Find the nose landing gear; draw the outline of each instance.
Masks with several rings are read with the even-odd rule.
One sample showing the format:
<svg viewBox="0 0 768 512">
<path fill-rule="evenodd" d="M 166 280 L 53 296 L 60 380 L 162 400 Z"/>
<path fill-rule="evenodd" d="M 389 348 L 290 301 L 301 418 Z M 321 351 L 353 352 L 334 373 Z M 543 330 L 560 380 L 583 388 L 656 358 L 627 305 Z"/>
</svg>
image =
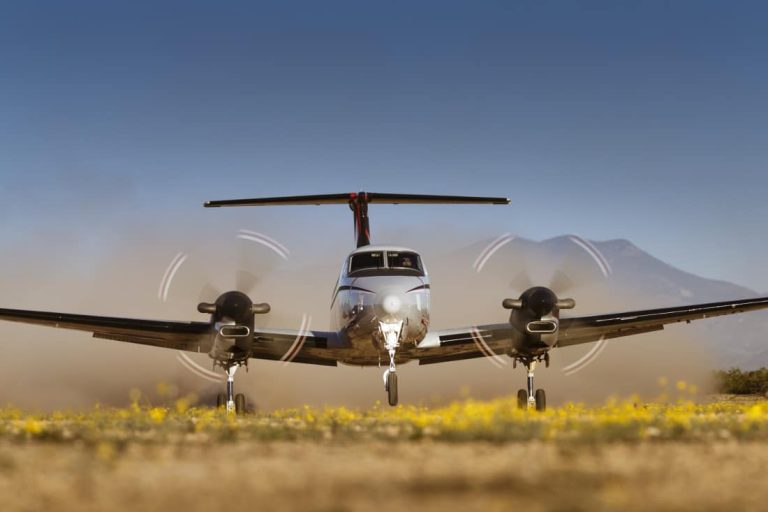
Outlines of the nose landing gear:
<svg viewBox="0 0 768 512">
<path fill-rule="evenodd" d="M 380 322 L 379 327 L 381 332 L 384 337 L 384 347 L 388 352 L 390 361 L 389 368 L 385 371 L 383 376 L 385 388 L 388 396 L 388 404 L 395 407 L 398 403 L 398 386 L 395 361 L 396 350 L 399 345 L 399 341 L 402 330 L 403 322 L 399 321 L 391 323 Z"/>
<path fill-rule="evenodd" d="M 384 372 L 385 390 L 388 395 L 388 402 L 390 406 L 396 406 L 398 402 L 397 374 L 393 369 L 389 369 Z"/>
<path fill-rule="evenodd" d="M 246 402 L 245 395 L 241 393 L 234 394 L 234 375 L 239 365 L 229 366 L 224 368 L 227 373 L 227 379 L 226 394 L 220 392 L 217 396 L 217 408 L 221 409 L 225 408 L 228 413 L 235 413 L 242 416 L 246 411 Z"/>
<path fill-rule="evenodd" d="M 538 389 L 534 391 L 534 373 L 538 360 L 522 360 L 521 362 L 526 366 L 527 372 L 527 390 L 523 389 L 518 390 L 517 397 L 518 407 L 521 409 L 534 409 L 538 411 L 542 411 L 546 410 L 546 395 L 544 389 Z M 547 366 L 549 362 L 548 353 L 545 357 L 545 362 Z"/>
</svg>

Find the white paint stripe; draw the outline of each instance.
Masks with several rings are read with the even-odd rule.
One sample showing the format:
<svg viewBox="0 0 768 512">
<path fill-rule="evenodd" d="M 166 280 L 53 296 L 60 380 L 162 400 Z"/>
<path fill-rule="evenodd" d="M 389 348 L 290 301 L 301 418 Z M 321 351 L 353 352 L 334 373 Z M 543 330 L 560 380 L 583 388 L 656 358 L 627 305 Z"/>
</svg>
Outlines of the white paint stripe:
<svg viewBox="0 0 768 512">
<path fill-rule="evenodd" d="M 578 236 L 573 235 L 568 238 L 588 253 L 596 262 L 604 276 L 606 277 L 612 274 L 612 269 L 609 263 L 598 249 L 588 241 Z"/>
<path fill-rule="evenodd" d="M 263 234 L 251 231 L 241 229 L 237 237 L 244 240 L 247 240 L 259 243 L 271 249 L 286 260 L 290 252 L 286 247 L 279 242 Z"/>
<path fill-rule="evenodd" d="M 484 266 L 490 258 L 496 252 L 502 247 L 515 239 L 515 237 L 507 233 L 503 235 L 487 246 L 485 250 L 478 257 L 474 263 L 473 266 L 478 273 L 482 270 Z"/>
<path fill-rule="evenodd" d="M 306 341 L 307 337 L 306 335 L 301 335 L 297 340 L 298 344 L 294 350 L 290 355 L 283 363 L 285 365 L 289 364 L 296 357 L 303 347 Z"/>
<path fill-rule="evenodd" d="M 303 347 L 306 340 L 307 334 L 309 331 L 309 325 L 312 317 L 305 314 L 302 318 L 302 323 L 298 335 L 289 349 L 280 360 L 287 364 L 293 360 Z"/>
<path fill-rule="evenodd" d="M 472 334 L 481 344 L 484 347 L 485 351 L 493 357 L 498 357 L 495 353 L 486 342 L 484 338 L 480 332 L 476 327 L 472 327 Z"/>
<path fill-rule="evenodd" d="M 581 238 L 582 241 L 587 244 L 587 246 L 591 248 L 604 264 L 607 269 L 609 275 L 612 273 L 612 269 L 607 259 L 604 255 L 591 241 Z"/>
<path fill-rule="evenodd" d="M 164 290 L 169 277 L 172 270 L 175 265 L 177 260 L 181 257 L 183 253 L 177 253 L 173 258 L 170 263 L 166 268 L 161 279 L 160 285 L 158 289 L 158 298 L 162 300 Z"/>
<path fill-rule="evenodd" d="M 495 246 L 501 243 L 512 235 L 505 233 L 494 240 L 486 246 L 474 262 L 473 266 L 478 272 L 482 267 L 482 266 L 487 259 L 487 256 L 490 251 L 495 251 Z"/>
<path fill-rule="evenodd" d="M 599 341 L 594 345 L 590 351 L 577 361 L 567 366 L 562 369 L 566 376 L 572 375 L 585 367 L 593 361 L 604 349 L 607 343 L 604 337 L 601 337 Z"/>
<path fill-rule="evenodd" d="M 176 273 L 184 262 L 185 262 L 188 256 L 180 251 L 172 261 L 168 268 L 167 268 L 162 280 L 158 293 L 158 297 L 164 302 L 166 302 L 171 283 Z"/>
<path fill-rule="evenodd" d="M 194 366 L 194 363 L 190 364 L 187 360 L 181 357 L 177 357 L 177 360 L 186 368 L 197 376 L 206 380 L 217 383 L 222 381 L 224 379 L 218 375 L 214 377 L 209 376 L 204 373 L 202 373 L 198 367 Z"/>
<path fill-rule="evenodd" d="M 220 374 L 202 367 L 196 362 L 187 355 L 186 353 L 179 351 L 178 355 L 185 360 L 190 364 L 195 367 L 201 372 L 214 378 L 221 380 L 223 380 L 224 376 Z"/>
<path fill-rule="evenodd" d="M 280 359 L 280 361 L 285 361 L 289 358 L 296 347 L 300 342 L 302 337 L 306 321 L 306 314 L 302 318 L 302 322 L 297 336 L 287 351 L 283 355 Z"/>
<path fill-rule="evenodd" d="M 487 344 L 479 331 L 476 327 L 473 327 L 471 332 L 473 339 L 478 346 L 481 350 L 491 362 L 499 368 L 500 368 L 508 363 L 493 351 Z"/>
</svg>

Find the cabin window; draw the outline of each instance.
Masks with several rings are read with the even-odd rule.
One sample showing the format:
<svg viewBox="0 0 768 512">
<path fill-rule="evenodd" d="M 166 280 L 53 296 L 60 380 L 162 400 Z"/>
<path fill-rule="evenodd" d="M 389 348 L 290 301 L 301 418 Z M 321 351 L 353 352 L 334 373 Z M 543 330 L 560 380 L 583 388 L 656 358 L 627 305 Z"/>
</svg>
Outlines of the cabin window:
<svg viewBox="0 0 768 512">
<path fill-rule="evenodd" d="M 400 252 L 388 251 L 387 253 L 388 267 L 392 269 L 406 269 L 418 271 L 421 271 L 421 266 L 419 257 L 416 253 L 410 252 Z"/>
<path fill-rule="evenodd" d="M 350 259 L 350 264 L 349 271 L 351 273 L 363 270 L 379 269 L 384 268 L 384 256 L 382 252 L 365 252 L 352 255 Z"/>
</svg>

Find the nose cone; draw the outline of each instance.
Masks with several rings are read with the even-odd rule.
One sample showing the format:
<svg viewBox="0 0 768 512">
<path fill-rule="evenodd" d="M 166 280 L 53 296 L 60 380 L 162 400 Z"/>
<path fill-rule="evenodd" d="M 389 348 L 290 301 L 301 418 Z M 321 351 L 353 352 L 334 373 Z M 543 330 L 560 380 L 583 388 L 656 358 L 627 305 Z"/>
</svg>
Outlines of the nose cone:
<svg viewBox="0 0 768 512">
<path fill-rule="evenodd" d="M 543 287 L 535 287 L 526 292 L 527 296 L 525 301 L 528 308 L 538 316 L 543 316 L 549 314 L 555 308 L 557 301 L 557 296 L 550 289 Z"/>
<path fill-rule="evenodd" d="M 392 294 L 388 294 L 383 298 L 381 302 L 381 306 L 384 311 L 389 314 L 396 314 L 401 310 L 402 306 L 402 302 L 401 298 L 397 295 Z"/>
<path fill-rule="evenodd" d="M 252 315 L 251 310 L 252 303 L 249 297 L 243 293 L 238 291 L 231 291 L 223 294 L 217 299 L 217 311 L 220 316 L 232 319 L 237 322 L 247 322 Z"/>
</svg>

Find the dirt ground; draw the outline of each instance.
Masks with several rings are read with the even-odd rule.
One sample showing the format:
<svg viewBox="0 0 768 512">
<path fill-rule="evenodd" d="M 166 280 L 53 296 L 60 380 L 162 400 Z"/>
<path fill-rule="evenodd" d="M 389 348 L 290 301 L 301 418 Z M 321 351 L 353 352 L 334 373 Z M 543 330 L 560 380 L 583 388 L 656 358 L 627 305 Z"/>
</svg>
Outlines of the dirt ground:
<svg viewBox="0 0 768 512">
<path fill-rule="evenodd" d="M 80 445 L 3 442 L 0 446 L 0 509 L 4 511 L 148 511 L 275 510 L 346 511 L 417 510 L 425 511 L 590 510 L 765 510 L 768 499 L 768 445 L 754 442 L 593 444 L 571 445 L 539 442 L 502 444 L 425 442 L 376 443 L 249 442 L 202 445 L 129 445 L 119 452 L 111 445 Z"/>
</svg>

